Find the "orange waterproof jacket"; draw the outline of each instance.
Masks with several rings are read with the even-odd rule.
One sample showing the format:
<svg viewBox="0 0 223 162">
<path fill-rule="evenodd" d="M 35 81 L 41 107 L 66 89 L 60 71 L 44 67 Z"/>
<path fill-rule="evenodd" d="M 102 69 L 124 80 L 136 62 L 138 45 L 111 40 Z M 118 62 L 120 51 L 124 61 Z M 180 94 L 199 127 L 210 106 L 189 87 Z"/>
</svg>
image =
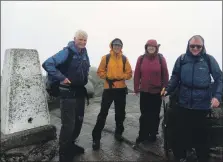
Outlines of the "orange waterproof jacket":
<svg viewBox="0 0 223 162">
<path fill-rule="evenodd" d="M 99 67 L 98 66 L 97 74 L 101 79 L 105 79 L 104 86 L 105 90 L 109 88 L 108 82 L 106 81 L 106 77 L 109 79 L 117 79 L 122 81 L 118 81 L 114 82 L 112 88 L 124 88 L 126 87 L 125 80 L 127 80 L 131 79 L 132 75 L 132 71 L 131 66 L 127 58 L 126 57 L 125 72 L 123 72 L 123 65 L 122 56 L 122 52 L 121 52 L 117 55 L 116 56 L 112 50 L 110 52 L 111 55 L 107 66 L 107 72 L 106 69 L 106 55 L 102 57 Z M 124 80 L 121 80 L 122 79 Z"/>
</svg>

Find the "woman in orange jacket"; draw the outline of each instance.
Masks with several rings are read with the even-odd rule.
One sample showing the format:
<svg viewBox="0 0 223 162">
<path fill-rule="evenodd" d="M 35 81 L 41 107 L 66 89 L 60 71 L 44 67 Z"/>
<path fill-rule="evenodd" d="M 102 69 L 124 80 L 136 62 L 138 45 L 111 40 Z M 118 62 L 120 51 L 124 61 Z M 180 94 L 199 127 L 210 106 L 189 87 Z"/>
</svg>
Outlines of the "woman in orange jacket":
<svg viewBox="0 0 223 162">
<path fill-rule="evenodd" d="M 94 150 L 99 150 L 100 146 L 101 133 L 105 125 L 105 124 L 109 109 L 113 101 L 115 105 L 115 119 L 116 123 L 115 138 L 119 141 L 123 141 L 122 135 L 124 128 L 123 123 L 125 119 L 125 111 L 126 101 L 127 87 L 124 81 L 131 79 L 132 75 L 132 70 L 129 62 L 127 58 L 122 53 L 123 42 L 117 38 L 111 42 L 110 47 L 111 48 L 110 53 L 102 57 L 102 59 L 98 69 L 97 73 L 100 78 L 105 80 L 104 85 L 104 90 L 102 96 L 101 109 L 99 115 L 98 113 L 97 121 L 92 133 L 93 140 L 93 144 L 92 146 Z"/>
</svg>

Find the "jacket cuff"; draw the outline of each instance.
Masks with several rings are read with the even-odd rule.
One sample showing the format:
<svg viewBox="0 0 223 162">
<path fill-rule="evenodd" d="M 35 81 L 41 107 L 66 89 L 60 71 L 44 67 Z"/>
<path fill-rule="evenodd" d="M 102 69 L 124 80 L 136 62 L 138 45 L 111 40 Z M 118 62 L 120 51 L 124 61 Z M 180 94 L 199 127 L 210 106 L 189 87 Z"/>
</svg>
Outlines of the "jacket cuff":
<svg viewBox="0 0 223 162">
<path fill-rule="evenodd" d="M 66 78 L 66 77 L 62 75 L 62 76 L 59 77 L 60 82 L 64 81 Z"/>
<path fill-rule="evenodd" d="M 218 99 L 219 102 L 222 102 L 222 98 L 221 94 L 218 94 L 218 93 L 213 96 Z"/>
</svg>

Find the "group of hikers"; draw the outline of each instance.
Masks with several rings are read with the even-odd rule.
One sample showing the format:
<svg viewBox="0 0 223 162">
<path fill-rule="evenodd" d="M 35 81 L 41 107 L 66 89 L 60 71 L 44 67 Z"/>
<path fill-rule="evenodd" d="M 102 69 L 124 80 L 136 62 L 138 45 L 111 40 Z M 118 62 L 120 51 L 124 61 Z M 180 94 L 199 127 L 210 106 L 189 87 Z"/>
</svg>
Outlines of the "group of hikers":
<svg viewBox="0 0 223 162">
<path fill-rule="evenodd" d="M 210 109 L 218 107 L 221 101 L 222 95 L 222 72 L 217 62 L 214 57 L 206 53 L 204 39 L 199 35 L 195 35 L 190 38 L 187 46 L 186 53 L 178 57 L 175 63 L 170 80 L 165 56 L 159 53 L 160 44 L 154 39 L 148 40 L 144 46 L 145 50 L 144 54 L 139 56 L 136 65 L 134 73 L 134 93 L 140 97 L 140 107 L 141 115 L 139 121 L 139 132 L 135 142 L 138 144 L 148 141 L 155 142 L 157 137 L 159 124 L 159 116 L 163 97 L 167 96 L 179 88 L 176 128 L 177 130 L 173 150 L 176 161 L 183 162 L 187 162 L 186 152 L 189 144 L 193 143 L 199 162 L 208 162 L 208 156 L 206 117 Z M 67 46 L 44 62 L 42 66 L 48 74 L 47 89 L 50 95 L 59 96 L 60 98 L 61 121 L 62 123 L 59 140 L 59 158 L 60 162 L 71 162 L 75 154 L 76 155 L 84 153 L 84 148 L 76 144 L 76 140 L 80 133 L 84 117 L 85 103 L 88 98 L 87 91 L 85 87 L 88 81 L 90 62 L 86 48 L 88 34 L 82 30 L 78 30 L 74 36 L 74 40 L 69 42 Z M 97 71 L 97 75 L 104 80 L 104 89 L 101 102 L 101 108 L 97 118 L 96 124 L 92 131 L 93 145 L 92 143 L 93 150 L 99 150 L 102 131 L 105 125 L 107 115 L 110 107 L 113 101 L 115 106 L 115 118 L 116 126 L 114 138 L 118 141 L 123 141 L 124 123 L 126 112 L 126 97 L 128 90 L 125 81 L 132 78 L 132 68 L 126 55 L 122 55 L 123 43 L 121 39 L 116 38 L 111 41 L 109 54 L 103 56 Z M 217 88 L 214 92 L 210 91 L 211 75 Z"/>
</svg>

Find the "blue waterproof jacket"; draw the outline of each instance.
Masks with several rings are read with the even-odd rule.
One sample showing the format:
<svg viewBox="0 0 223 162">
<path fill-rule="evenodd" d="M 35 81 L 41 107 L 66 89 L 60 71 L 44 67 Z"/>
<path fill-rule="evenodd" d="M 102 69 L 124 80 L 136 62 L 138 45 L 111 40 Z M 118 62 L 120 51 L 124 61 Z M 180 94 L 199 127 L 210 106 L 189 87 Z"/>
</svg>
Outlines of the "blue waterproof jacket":
<svg viewBox="0 0 223 162">
<path fill-rule="evenodd" d="M 184 54 L 183 61 L 181 55 L 176 61 L 173 70 L 171 78 L 166 89 L 167 93 L 172 93 L 175 89 L 175 88 L 179 87 L 179 105 L 184 108 L 194 109 L 198 109 L 207 110 L 211 108 L 211 98 L 216 97 L 221 103 L 222 95 L 222 72 L 217 62 L 213 56 L 207 54 L 204 46 L 202 50 L 198 56 L 193 56 L 189 50 L 189 41 L 188 43 L 187 50 L 185 56 Z M 213 77 L 214 83 L 214 90 L 211 89 L 211 76 Z M 208 66 L 208 58 L 210 63 Z"/>
<path fill-rule="evenodd" d="M 87 78 L 89 70 L 90 64 L 90 63 L 86 48 L 82 49 L 80 54 L 76 49 L 74 41 L 70 41 L 67 46 L 68 47 L 64 47 L 63 50 L 60 51 L 51 57 L 46 60 L 42 65 L 42 66 L 48 73 L 48 80 L 50 80 L 52 82 L 58 81 L 62 81 L 66 78 L 67 78 L 74 84 L 81 80 L 85 80 L 83 84 L 87 84 Z M 69 52 L 68 48 L 70 48 L 74 55 L 72 58 L 72 60 L 69 65 L 69 69 L 65 66 L 59 66 L 61 65 L 67 60 Z"/>
</svg>

